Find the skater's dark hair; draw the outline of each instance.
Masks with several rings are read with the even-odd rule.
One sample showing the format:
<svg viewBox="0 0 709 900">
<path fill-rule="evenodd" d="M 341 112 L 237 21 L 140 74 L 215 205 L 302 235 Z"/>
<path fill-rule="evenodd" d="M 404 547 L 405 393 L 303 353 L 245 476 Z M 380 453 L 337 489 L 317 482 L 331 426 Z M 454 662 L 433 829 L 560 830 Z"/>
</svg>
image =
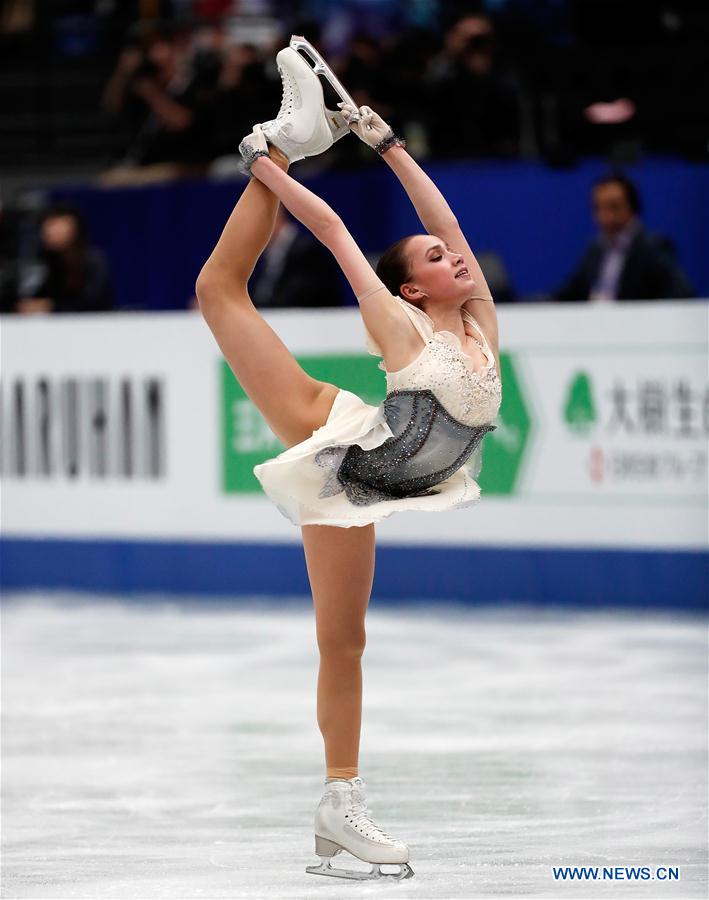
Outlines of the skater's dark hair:
<svg viewBox="0 0 709 900">
<path fill-rule="evenodd" d="M 399 288 L 411 278 L 411 264 L 406 252 L 407 245 L 413 235 L 401 239 L 388 248 L 382 255 L 376 266 L 376 273 L 391 294 L 401 296 Z"/>
</svg>

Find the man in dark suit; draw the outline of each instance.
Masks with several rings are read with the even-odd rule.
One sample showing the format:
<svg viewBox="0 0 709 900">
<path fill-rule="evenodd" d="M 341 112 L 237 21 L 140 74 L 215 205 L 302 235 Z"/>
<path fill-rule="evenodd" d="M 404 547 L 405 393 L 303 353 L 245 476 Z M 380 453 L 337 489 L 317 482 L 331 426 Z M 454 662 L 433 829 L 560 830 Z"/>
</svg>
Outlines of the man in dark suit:
<svg viewBox="0 0 709 900">
<path fill-rule="evenodd" d="M 588 247 L 568 281 L 555 292 L 554 299 L 562 301 L 585 301 L 606 302 L 618 300 L 645 300 L 695 297 L 694 289 L 675 259 L 673 243 L 663 236 L 647 232 L 640 219 L 641 201 L 635 185 L 623 175 L 609 175 L 598 180 L 593 187 L 593 212 L 600 231 L 598 236 Z"/>
</svg>

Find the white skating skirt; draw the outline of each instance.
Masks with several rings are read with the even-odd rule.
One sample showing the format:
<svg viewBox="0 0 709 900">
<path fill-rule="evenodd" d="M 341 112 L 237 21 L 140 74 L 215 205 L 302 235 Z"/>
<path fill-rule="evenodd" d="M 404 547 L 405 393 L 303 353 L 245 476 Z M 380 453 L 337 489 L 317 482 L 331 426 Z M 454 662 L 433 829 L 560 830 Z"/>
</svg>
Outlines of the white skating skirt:
<svg viewBox="0 0 709 900">
<path fill-rule="evenodd" d="M 382 406 L 369 405 L 351 391 L 339 390 L 325 425 L 314 431 L 310 437 L 273 458 L 254 467 L 254 472 L 265 492 L 283 515 L 296 525 L 326 525 L 342 527 L 362 526 L 380 521 L 394 513 L 406 510 L 423 511 L 441 511 L 473 505 L 480 499 L 480 488 L 475 479 L 481 467 L 481 447 L 477 448 L 468 461 L 450 477 L 436 485 L 434 494 L 381 500 L 363 505 L 354 505 L 344 491 L 328 496 L 328 484 L 332 483 L 333 473 L 316 462 L 316 456 L 325 448 L 344 447 L 355 444 L 368 451 L 394 436 L 386 421 Z"/>
</svg>

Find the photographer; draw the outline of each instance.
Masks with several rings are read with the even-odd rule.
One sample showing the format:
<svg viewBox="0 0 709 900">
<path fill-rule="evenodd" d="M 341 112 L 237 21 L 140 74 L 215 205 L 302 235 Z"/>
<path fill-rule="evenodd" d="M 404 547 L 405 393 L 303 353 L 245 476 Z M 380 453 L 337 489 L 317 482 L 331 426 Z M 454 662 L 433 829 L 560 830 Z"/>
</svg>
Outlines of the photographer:
<svg viewBox="0 0 709 900">
<path fill-rule="evenodd" d="M 425 108 L 428 112 L 427 126 L 431 154 L 438 157 L 495 156 L 514 156 L 519 152 L 520 116 L 518 91 L 511 77 L 501 71 L 497 58 L 497 44 L 492 22 L 484 13 L 471 13 L 458 20 L 446 33 L 443 53 L 431 63 L 426 78 L 427 84 Z"/>
<path fill-rule="evenodd" d="M 215 156 L 209 137 L 213 133 L 212 120 L 221 61 L 217 53 L 207 48 L 202 48 L 191 54 L 175 37 L 160 34 L 153 37 L 145 51 L 133 40 L 122 52 L 114 72 L 105 89 L 102 102 L 105 111 L 123 121 L 129 136 L 129 145 L 123 165 L 146 166 L 170 163 L 192 166 L 204 166 Z"/>
</svg>

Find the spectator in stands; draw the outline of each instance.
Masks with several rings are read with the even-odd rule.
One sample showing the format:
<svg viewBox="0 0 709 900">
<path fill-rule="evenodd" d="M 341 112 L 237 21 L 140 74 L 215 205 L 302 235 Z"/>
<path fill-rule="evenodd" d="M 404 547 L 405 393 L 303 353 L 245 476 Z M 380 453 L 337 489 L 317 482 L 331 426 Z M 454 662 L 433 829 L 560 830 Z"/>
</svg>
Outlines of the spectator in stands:
<svg viewBox="0 0 709 900">
<path fill-rule="evenodd" d="M 339 59 L 333 59 L 337 74 L 345 85 L 358 106 L 364 105 L 375 106 L 391 119 L 393 111 L 388 102 L 390 92 L 387 88 L 388 74 L 382 42 L 364 33 L 356 33 L 346 51 Z M 324 165 L 346 168 L 363 165 L 373 165 L 372 154 L 366 153 L 367 147 L 360 141 L 341 140 L 335 144 L 327 161 L 323 160 Z M 394 127 L 400 128 L 403 123 L 394 116 Z"/>
<path fill-rule="evenodd" d="M 386 87 L 387 73 L 384 62 L 384 51 L 381 41 L 366 35 L 355 35 L 348 49 L 347 55 L 340 60 L 339 74 L 344 83 L 360 105 L 372 105 L 386 93 Z"/>
<path fill-rule="evenodd" d="M 17 214 L 5 206 L 0 197 L 0 314 L 14 311 L 17 299 L 18 277 L 18 239 Z"/>
<path fill-rule="evenodd" d="M 222 62 L 219 50 L 205 42 L 201 34 L 189 39 L 189 47 L 169 34 L 158 34 L 149 39 L 147 49 L 143 50 L 139 42 L 131 41 L 123 51 L 103 94 L 103 108 L 122 121 L 130 134 L 129 145 L 123 164 L 127 167 L 172 164 L 183 167 L 187 174 L 206 165 L 216 154 L 213 143 L 216 96 Z"/>
<path fill-rule="evenodd" d="M 433 156 L 445 157 L 460 156 L 511 156 L 518 153 L 521 127 L 518 91 L 510 75 L 502 71 L 497 61 L 497 45 L 492 21 L 484 13 L 470 13 L 459 19 L 445 35 L 443 53 L 433 61 L 426 75 L 425 97 L 422 101 L 427 112 L 427 127 L 430 150 Z"/>
<path fill-rule="evenodd" d="M 332 255 L 308 233 L 299 229 L 279 205 L 272 234 L 249 282 L 249 291 L 256 307 L 317 307 L 338 306 L 342 304 L 339 269 Z"/>
<path fill-rule="evenodd" d="M 56 205 L 44 213 L 40 228 L 40 240 L 41 246 L 39 276 L 34 285 L 26 285 L 30 292 L 18 301 L 16 311 L 20 314 L 109 311 L 113 306 L 113 290 L 107 262 L 100 250 L 90 244 L 85 222 L 79 211 L 68 205 Z"/>
<path fill-rule="evenodd" d="M 568 280 L 555 294 L 555 299 L 562 301 L 607 301 L 636 299 L 640 300 L 684 298 L 694 297 L 693 288 L 676 261 L 672 242 L 668 238 L 646 231 L 640 218 L 641 202 L 637 188 L 626 176 L 613 174 L 600 178 L 593 187 L 592 196 L 593 213 L 599 229 L 599 235 L 588 247 Z"/>
<path fill-rule="evenodd" d="M 251 44 L 229 43 L 223 51 L 216 98 L 215 131 L 215 148 L 217 156 L 230 155 L 238 156 L 238 146 L 244 134 L 249 133 L 255 123 L 276 115 L 281 101 L 282 83 L 276 72 L 274 78 L 269 78 L 265 65 L 255 46 Z"/>
</svg>

